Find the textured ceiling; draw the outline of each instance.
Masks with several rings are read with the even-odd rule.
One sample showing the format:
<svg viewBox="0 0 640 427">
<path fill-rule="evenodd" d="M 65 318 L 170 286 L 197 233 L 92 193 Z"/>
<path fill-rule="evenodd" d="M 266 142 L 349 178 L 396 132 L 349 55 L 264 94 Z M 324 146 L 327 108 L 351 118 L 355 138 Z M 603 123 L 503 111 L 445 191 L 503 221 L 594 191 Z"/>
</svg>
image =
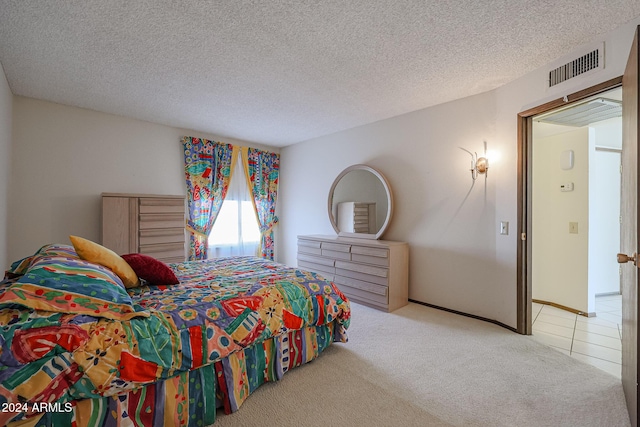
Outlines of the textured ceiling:
<svg viewBox="0 0 640 427">
<path fill-rule="evenodd" d="M 79 1 L 0 0 L 0 58 L 13 94 L 20 95 L 276 146 L 291 144 L 493 89 L 553 60 L 640 15 L 640 3 L 636 0 L 570 0 L 560 1 L 466 0 L 347 0 L 198 1 L 158 0 L 89 0 Z"/>
</svg>

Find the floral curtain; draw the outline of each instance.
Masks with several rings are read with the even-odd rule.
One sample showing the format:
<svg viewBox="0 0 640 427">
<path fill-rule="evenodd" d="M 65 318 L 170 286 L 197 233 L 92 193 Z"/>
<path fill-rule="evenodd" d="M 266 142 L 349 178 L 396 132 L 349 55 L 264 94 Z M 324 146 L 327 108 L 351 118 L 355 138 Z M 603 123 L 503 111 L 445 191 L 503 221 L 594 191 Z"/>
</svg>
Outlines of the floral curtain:
<svg viewBox="0 0 640 427">
<path fill-rule="evenodd" d="M 232 145 L 199 138 L 184 137 L 182 141 L 184 146 L 185 172 L 188 208 L 187 229 L 190 233 L 189 260 L 198 260 L 207 259 L 207 239 L 226 195 L 237 155 L 237 149 Z"/>
<path fill-rule="evenodd" d="M 274 260 L 274 249 L 273 228 L 278 221 L 275 210 L 279 177 L 279 164 L 280 158 L 278 154 L 247 147 L 242 147 L 242 158 L 249 188 L 251 192 L 261 233 L 259 251 L 258 255 L 264 258 Z"/>
</svg>

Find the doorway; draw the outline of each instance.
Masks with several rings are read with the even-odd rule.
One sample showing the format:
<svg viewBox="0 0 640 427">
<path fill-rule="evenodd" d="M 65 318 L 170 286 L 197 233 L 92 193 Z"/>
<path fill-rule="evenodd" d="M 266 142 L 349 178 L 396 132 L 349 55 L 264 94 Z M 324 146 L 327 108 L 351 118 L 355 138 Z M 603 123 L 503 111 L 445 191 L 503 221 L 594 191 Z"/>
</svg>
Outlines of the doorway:
<svg viewBox="0 0 640 427">
<path fill-rule="evenodd" d="M 531 245 L 532 333 L 535 339 L 573 357 L 595 366 L 621 378 L 621 303 L 619 267 L 614 254 L 620 251 L 620 168 L 622 141 L 622 91 L 618 88 L 533 116 L 530 163 L 531 177 L 529 191 L 531 195 L 529 240 Z"/>
<path fill-rule="evenodd" d="M 532 176 L 530 189 L 532 194 L 531 216 L 532 270 L 532 300 L 547 303 L 581 315 L 596 316 L 595 295 L 620 294 L 619 266 L 614 255 L 620 251 L 620 167 L 622 143 L 622 91 L 618 88 L 533 117 L 533 131 L 531 164 Z"/>
<path fill-rule="evenodd" d="M 533 224 L 533 210 L 534 197 L 530 187 L 533 180 L 533 145 L 534 119 L 568 107 L 577 103 L 586 101 L 610 91 L 620 88 L 623 77 L 619 77 L 523 112 L 518 115 L 518 198 L 519 208 L 518 229 L 521 238 L 518 247 L 518 282 L 517 295 L 518 311 L 517 328 L 518 332 L 530 335 L 532 332 L 533 314 L 532 300 L 533 296 L 533 248 L 531 236 Z M 555 168 L 560 169 L 564 160 L 558 157 Z M 573 181 L 567 180 L 564 182 L 558 182 L 557 190 L 561 191 L 560 185 L 566 185 Z M 575 224 L 567 224 L 567 234 Z M 567 221 L 571 222 L 577 222 L 578 236 L 580 229 L 580 221 Z M 559 156 L 569 156 L 569 154 L 561 154 Z"/>
</svg>

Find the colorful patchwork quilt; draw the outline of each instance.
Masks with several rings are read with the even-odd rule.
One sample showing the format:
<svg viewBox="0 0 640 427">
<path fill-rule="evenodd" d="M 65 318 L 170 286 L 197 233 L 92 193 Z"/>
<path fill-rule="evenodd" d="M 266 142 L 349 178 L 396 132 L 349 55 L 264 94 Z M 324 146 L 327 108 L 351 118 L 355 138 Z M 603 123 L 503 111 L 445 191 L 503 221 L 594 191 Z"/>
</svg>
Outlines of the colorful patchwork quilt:
<svg viewBox="0 0 640 427">
<path fill-rule="evenodd" d="M 55 404 L 60 411 L 73 402 L 135 393 L 147 385 L 181 377 L 198 368 L 216 364 L 237 353 L 245 357 L 242 352 L 261 343 L 294 336 L 292 331 L 305 330 L 315 333 L 313 328 L 331 326 L 332 341 L 346 342 L 350 316 L 349 301 L 334 284 L 313 273 L 288 267 L 268 260 L 252 257 L 234 257 L 169 265 L 181 283 L 175 285 L 143 286 L 125 290 L 114 275 L 102 267 L 93 272 L 69 250 L 53 251 L 15 262 L 0 284 L 0 425 L 25 419 L 41 409 L 38 403 Z"/>
</svg>

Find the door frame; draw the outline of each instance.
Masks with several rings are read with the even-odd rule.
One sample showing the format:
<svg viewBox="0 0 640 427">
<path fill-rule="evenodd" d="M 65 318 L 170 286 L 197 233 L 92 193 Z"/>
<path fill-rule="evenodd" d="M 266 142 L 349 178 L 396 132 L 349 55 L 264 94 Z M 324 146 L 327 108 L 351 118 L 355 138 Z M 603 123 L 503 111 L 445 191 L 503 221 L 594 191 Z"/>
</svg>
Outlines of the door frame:
<svg viewBox="0 0 640 427">
<path fill-rule="evenodd" d="M 517 320 L 516 329 L 519 334 L 532 335 L 532 310 L 531 255 L 531 222 L 532 210 L 531 197 L 532 193 L 531 188 L 532 179 L 531 175 L 530 160 L 532 156 L 532 143 L 533 139 L 532 130 L 534 116 L 568 105 L 622 86 L 622 75 L 604 82 L 518 113 L 517 118 L 517 173 L 518 177 L 517 188 L 517 233 Z"/>
</svg>

